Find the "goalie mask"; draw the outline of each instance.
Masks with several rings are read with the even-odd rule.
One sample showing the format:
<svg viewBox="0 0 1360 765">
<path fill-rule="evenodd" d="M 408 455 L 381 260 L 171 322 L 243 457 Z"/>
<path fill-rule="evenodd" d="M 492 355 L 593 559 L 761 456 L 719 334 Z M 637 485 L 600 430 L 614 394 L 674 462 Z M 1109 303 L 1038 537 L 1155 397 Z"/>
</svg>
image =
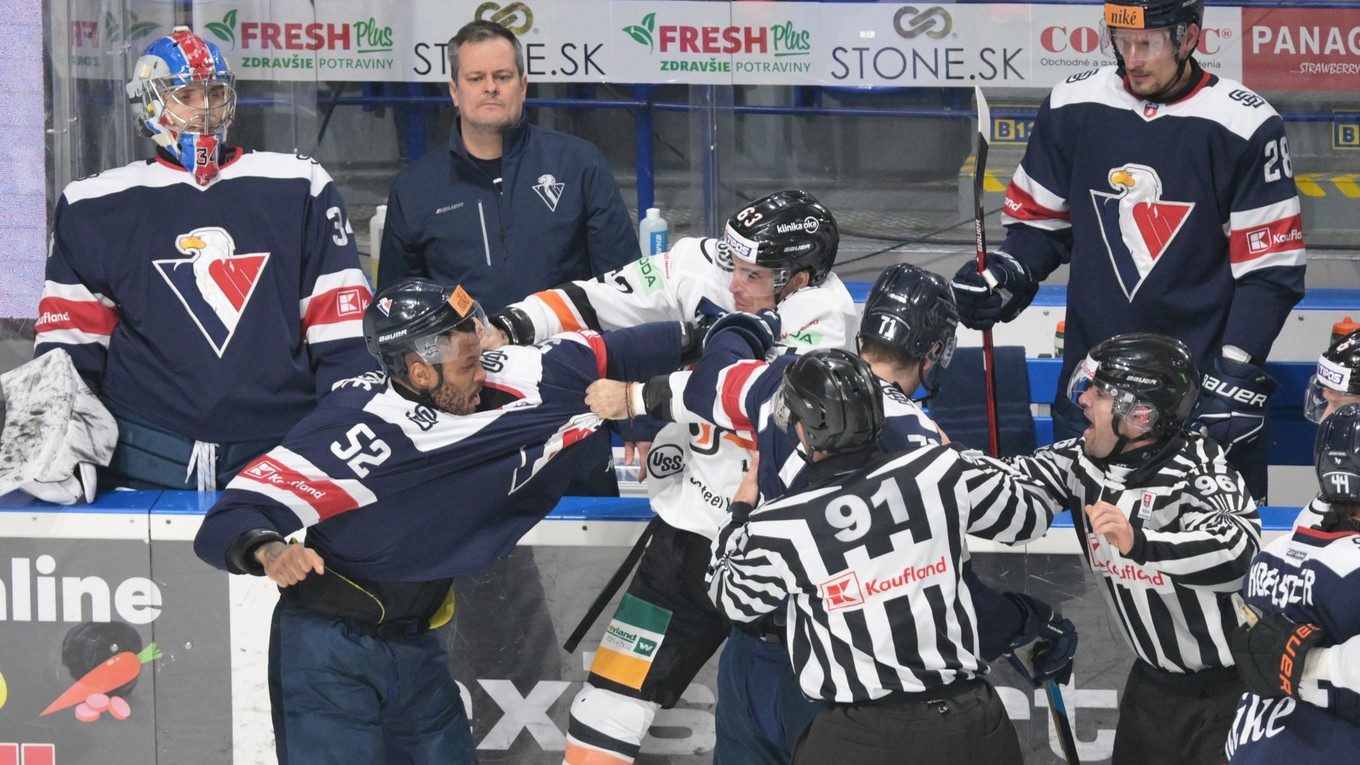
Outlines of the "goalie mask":
<svg viewBox="0 0 1360 765">
<path fill-rule="evenodd" d="M 217 46 L 192 33 L 187 27 L 176 27 L 171 34 L 152 43 L 134 65 L 133 79 L 125 86 L 134 116 L 140 130 L 191 172 L 199 185 L 206 185 L 218 174 L 228 128 L 233 119 L 237 100 L 233 75 Z"/>
</svg>

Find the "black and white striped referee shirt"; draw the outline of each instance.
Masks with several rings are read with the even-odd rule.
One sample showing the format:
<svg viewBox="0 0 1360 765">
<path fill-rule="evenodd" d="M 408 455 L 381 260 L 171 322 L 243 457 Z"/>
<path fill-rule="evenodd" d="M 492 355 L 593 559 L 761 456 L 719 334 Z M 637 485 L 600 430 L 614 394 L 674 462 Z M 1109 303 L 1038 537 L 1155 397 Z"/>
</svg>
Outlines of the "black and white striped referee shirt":
<svg viewBox="0 0 1360 765">
<path fill-rule="evenodd" d="M 715 543 L 715 563 L 710 582 L 710 596 L 734 621 L 749 622 L 780 607 L 788 596 L 787 641 L 802 691 L 810 697 L 845 703 L 875 700 L 895 691 L 920 692 L 976 676 L 986 670 L 979 653 L 976 611 L 961 571 L 968 533 L 1007 543 L 1025 542 L 1045 534 L 1057 506 L 1040 486 L 999 463 L 941 446 L 928 446 L 895 457 L 869 451 L 829 458 L 809 467 L 809 489 L 760 506 L 743 525 L 739 517 L 723 529 Z"/>
<path fill-rule="evenodd" d="M 1061 505 L 1073 509 L 1074 526 L 1090 567 L 1101 580 L 1110 608 L 1139 659 L 1171 672 L 1190 672 L 1233 665 L 1226 635 L 1239 623 L 1230 596 L 1240 590 L 1252 557 L 1260 549 L 1260 517 L 1240 475 L 1227 463 L 1222 449 L 1214 442 L 1193 434 L 1182 434 L 1168 451 L 1136 471 L 1121 465 L 1098 466 L 1082 452 L 1080 439 L 1065 441 L 1039 450 L 1033 457 L 1013 458 L 1013 463 L 1045 485 Z M 1101 499 L 1122 509 L 1134 527 L 1135 544 L 1127 556 L 1090 531 L 1082 508 Z"/>
</svg>

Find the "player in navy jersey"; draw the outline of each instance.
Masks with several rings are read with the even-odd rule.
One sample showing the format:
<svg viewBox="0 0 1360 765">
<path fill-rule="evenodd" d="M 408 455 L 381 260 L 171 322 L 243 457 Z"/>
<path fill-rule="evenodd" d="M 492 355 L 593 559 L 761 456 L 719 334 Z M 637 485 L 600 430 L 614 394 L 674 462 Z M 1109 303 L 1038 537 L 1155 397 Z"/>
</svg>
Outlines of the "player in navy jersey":
<svg viewBox="0 0 1360 765">
<path fill-rule="evenodd" d="M 512 550 L 517 540 L 550 510 L 591 455 L 577 446 L 602 424 L 583 404 L 586 385 L 604 375 L 639 380 L 678 366 L 685 335 L 680 323 L 651 324 L 602 336 L 588 331 L 560 335 L 536 345 L 481 352 L 486 316 L 465 291 L 411 278 L 383 290 L 365 314 L 367 345 L 386 371 L 345 380 L 275 448 L 242 469 L 207 515 L 194 543 L 199 558 L 230 573 L 266 575 L 282 588 L 271 629 L 270 686 L 279 760 L 285 764 L 350 762 L 470 763 L 476 761 L 463 704 L 453 681 L 444 640 L 432 631 L 452 616 L 452 578 L 480 571 Z M 285 543 L 285 536 L 306 527 L 306 545 Z"/>
<path fill-rule="evenodd" d="M 213 489 L 277 442 L 339 380 L 377 369 L 363 346 L 361 318 L 372 296 L 359 264 L 346 209 L 330 177 L 314 159 L 292 155 L 252 151 L 225 145 L 236 106 L 233 75 L 217 46 L 180 27 L 150 45 L 137 61 L 127 89 L 137 126 L 156 143 L 155 157 L 72 182 L 56 205 L 36 335 L 35 355 L 63 348 L 91 388 L 118 420 L 119 443 L 101 483 L 146 488 Z"/>
<path fill-rule="evenodd" d="M 1315 451 L 1319 496 L 1329 507 L 1315 527 L 1301 527 L 1269 544 L 1255 557 L 1243 588 L 1247 604 L 1243 609 L 1249 619 L 1232 635 L 1232 649 L 1249 692 L 1242 697 L 1225 749 L 1232 765 L 1314 761 L 1351 762 L 1360 748 L 1360 672 L 1354 657 L 1356 638 L 1360 636 L 1360 404 L 1349 404 L 1332 413 L 1319 428 Z"/>
<path fill-rule="evenodd" d="M 782 355 L 766 363 L 767 344 L 781 333 L 777 315 L 761 313 L 720 319 L 709 331 L 703 358 L 692 374 L 680 373 L 635 387 L 604 381 L 591 385 L 595 413 L 614 418 L 626 416 L 625 393 L 638 397 L 633 408 L 669 418 L 676 388 L 683 407 L 706 420 L 755 441 L 760 458 L 759 487 L 763 498 L 774 499 L 805 486 L 807 464 L 788 433 L 775 424 L 770 403 L 795 355 Z M 870 290 L 856 338 L 860 356 L 870 365 L 883 395 L 884 423 L 877 442 L 884 452 L 893 453 L 944 443 L 944 436 L 912 397 L 921 386 L 928 397 L 938 390 L 941 372 L 948 364 L 954 348 L 957 314 L 947 281 L 914 265 L 897 264 L 884 270 Z M 782 637 L 782 611 L 772 617 L 733 629 L 720 661 L 715 764 L 788 763 L 799 736 L 822 704 L 805 699 L 791 670 Z M 1038 640 L 1035 662 L 1021 668 L 1027 677 L 1069 677 L 1076 644 L 1075 628 L 1045 604 L 1018 592 L 1004 596 L 983 586 L 966 565 L 964 570 L 979 616 L 983 658 L 989 661 Z"/>
<path fill-rule="evenodd" d="M 1008 232 L 1002 246 L 988 257 L 986 275 L 970 259 L 953 279 L 963 324 L 980 330 L 1014 318 L 1030 303 L 1040 283 L 1062 264 L 1070 264 L 1062 382 L 1097 343 L 1124 332 L 1156 332 L 1185 341 L 1204 375 L 1199 405 L 1190 423 L 1222 445 L 1259 502 L 1266 498 L 1266 404 L 1276 384 L 1262 371 L 1270 348 L 1304 287 L 1305 255 L 1300 209 L 1283 121 L 1265 99 L 1236 82 L 1205 72 L 1194 59 L 1203 21 L 1203 0 L 1113 0 L 1105 3 L 1105 36 L 1118 64 L 1075 74 L 1054 88 L 1039 109 L 1026 152 L 1008 188 L 1002 218 Z M 1080 435 L 1086 424 L 1075 406 L 1057 390 L 1053 407 L 1056 441 Z"/>
</svg>

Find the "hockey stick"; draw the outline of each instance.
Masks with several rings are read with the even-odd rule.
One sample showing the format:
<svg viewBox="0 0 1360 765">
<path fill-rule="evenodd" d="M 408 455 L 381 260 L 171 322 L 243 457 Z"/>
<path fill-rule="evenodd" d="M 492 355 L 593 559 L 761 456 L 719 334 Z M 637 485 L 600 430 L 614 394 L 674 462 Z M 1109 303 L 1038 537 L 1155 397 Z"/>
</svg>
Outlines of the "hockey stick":
<svg viewBox="0 0 1360 765">
<path fill-rule="evenodd" d="M 644 529 L 624 560 L 594 600 L 581 620 L 562 646 L 568 654 L 574 653 L 581 640 L 635 568 L 660 520 L 660 516 L 654 516 Z"/>
<path fill-rule="evenodd" d="M 975 86 L 978 126 L 976 141 L 974 175 L 974 212 L 976 251 L 978 270 L 993 291 L 997 285 L 995 278 L 986 270 L 987 255 L 983 201 L 985 171 L 991 125 L 990 110 L 981 88 Z M 983 359 L 990 453 L 994 458 L 999 456 L 999 426 L 996 400 L 995 361 L 992 332 L 989 328 L 983 330 Z"/>
<path fill-rule="evenodd" d="M 1075 738 L 1060 688 L 1052 678 L 1045 681 L 1045 687 L 1050 713 L 1063 755 L 1068 765 L 1080 765 L 1080 758 L 1077 751 Z"/>
</svg>

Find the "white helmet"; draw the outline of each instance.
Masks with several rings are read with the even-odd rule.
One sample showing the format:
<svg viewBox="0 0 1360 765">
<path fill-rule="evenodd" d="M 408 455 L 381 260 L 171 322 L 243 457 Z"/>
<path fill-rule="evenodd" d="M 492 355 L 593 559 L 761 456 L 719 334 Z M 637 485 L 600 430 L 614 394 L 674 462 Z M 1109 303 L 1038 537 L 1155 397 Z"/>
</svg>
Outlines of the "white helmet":
<svg viewBox="0 0 1360 765">
<path fill-rule="evenodd" d="M 171 34 L 151 44 L 135 64 L 133 78 L 126 88 L 136 122 L 142 131 L 192 172 L 200 185 L 206 185 L 217 174 L 228 127 L 234 117 L 236 98 L 233 75 L 217 46 L 192 33 L 188 27 L 175 27 Z"/>
</svg>

